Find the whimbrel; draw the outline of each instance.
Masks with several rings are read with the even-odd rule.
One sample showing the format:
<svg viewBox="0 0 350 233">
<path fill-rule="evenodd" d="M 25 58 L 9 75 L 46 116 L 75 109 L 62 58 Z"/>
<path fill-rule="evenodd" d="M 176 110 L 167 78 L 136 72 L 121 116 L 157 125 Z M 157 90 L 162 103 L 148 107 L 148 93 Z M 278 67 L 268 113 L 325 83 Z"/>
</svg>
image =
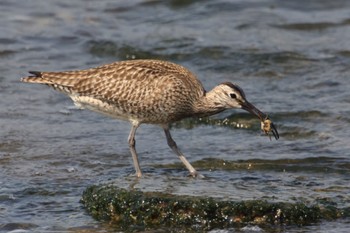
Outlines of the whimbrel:
<svg viewBox="0 0 350 233">
<path fill-rule="evenodd" d="M 140 124 L 155 124 L 163 128 L 169 146 L 181 160 L 192 176 L 196 176 L 197 172 L 181 152 L 170 134 L 169 125 L 174 122 L 189 117 L 200 117 L 213 115 L 228 109 L 241 108 L 256 116 L 263 122 L 267 119 L 267 115 L 258 110 L 255 106 L 248 102 L 242 89 L 237 85 L 230 82 L 222 83 L 207 92 L 194 74 L 182 66 L 170 62 L 155 60 L 131 60 L 117 62 L 89 69 L 73 71 L 51 72 L 30 71 L 31 76 L 22 78 L 23 82 L 46 84 L 68 95 L 78 107 L 92 110 L 119 119 L 128 121 L 132 124 L 128 140 L 137 178 L 142 176 L 135 145 L 135 133 Z M 271 122 L 271 127 L 268 131 L 273 133 L 277 140 L 279 136 L 275 127 Z"/>
</svg>

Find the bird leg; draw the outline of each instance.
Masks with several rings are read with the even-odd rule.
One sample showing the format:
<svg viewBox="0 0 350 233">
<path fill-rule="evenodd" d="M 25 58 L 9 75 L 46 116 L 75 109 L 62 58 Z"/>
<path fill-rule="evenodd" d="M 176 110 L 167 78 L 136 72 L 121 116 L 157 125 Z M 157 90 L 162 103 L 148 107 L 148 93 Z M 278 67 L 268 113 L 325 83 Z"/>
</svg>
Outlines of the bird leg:
<svg viewBox="0 0 350 233">
<path fill-rule="evenodd" d="M 166 137 L 168 145 L 175 153 L 183 163 L 189 171 L 191 176 L 196 177 L 198 174 L 196 170 L 193 167 L 188 161 L 183 154 L 179 149 L 177 146 L 176 142 L 172 139 L 168 126 L 163 126 L 163 127 Z"/>
<path fill-rule="evenodd" d="M 128 139 L 129 147 L 131 152 L 134 165 L 136 172 L 136 176 L 141 178 L 142 174 L 140 167 L 138 158 L 135 147 L 136 141 L 135 142 L 135 137 L 136 129 L 138 128 L 139 124 L 137 124 L 133 123 L 132 126 Z"/>
</svg>

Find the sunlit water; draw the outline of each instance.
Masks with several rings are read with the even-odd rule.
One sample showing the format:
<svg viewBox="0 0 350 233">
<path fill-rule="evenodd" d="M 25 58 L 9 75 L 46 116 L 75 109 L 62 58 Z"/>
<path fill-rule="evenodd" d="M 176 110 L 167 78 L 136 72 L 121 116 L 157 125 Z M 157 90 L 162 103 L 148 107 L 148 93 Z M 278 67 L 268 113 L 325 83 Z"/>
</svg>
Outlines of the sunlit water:
<svg viewBox="0 0 350 233">
<path fill-rule="evenodd" d="M 329 203 L 340 208 L 350 208 L 350 140 L 349 117 L 350 91 L 349 77 L 350 69 L 350 2 L 345 0 L 327 1 L 232 1 L 228 0 L 210 1 L 83 1 L 22 1 L 2 0 L 0 9 L 0 231 L 100 231 L 113 231 L 110 227 L 91 218 L 79 202 L 82 193 L 89 185 L 112 182 L 124 187 L 133 186 L 145 191 L 154 190 L 183 195 L 205 195 L 236 200 L 249 199 L 264 199 L 270 201 L 300 201 L 309 204 Z M 207 178 L 203 179 L 189 179 L 186 171 L 167 146 L 162 130 L 155 126 L 142 126 L 137 133 L 137 147 L 145 177 L 136 183 L 131 175 L 134 171 L 126 140 L 130 126 L 124 122 L 112 120 L 91 112 L 76 110 L 68 98 L 44 86 L 19 83 L 19 79 L 29 70 L 61 70 L 86 68 L 114 61 L 134 58 L 152 58 L 165 59 L 184 65 L 197 74 L 207 90 L 224 81 L 237 82 L 245 91 L 248 99 L 263 111 L 269 113 L 279 130 L 281 138 L 278 142 L 261 136 L 258 120 L 239 110 L 222 113 L 211 120 L 188 120 L 175 124 L 172 129 L 173 137 L 191 162 Z M 211 232 L 276 232 L 285 230 L 289 232 L 346 232 L 350 225 L 349 218 L 331 222 L 323 222 L 310 226 L 266 229 L 249 225 L 239 229 L 219 230 Z"/>
</svg>

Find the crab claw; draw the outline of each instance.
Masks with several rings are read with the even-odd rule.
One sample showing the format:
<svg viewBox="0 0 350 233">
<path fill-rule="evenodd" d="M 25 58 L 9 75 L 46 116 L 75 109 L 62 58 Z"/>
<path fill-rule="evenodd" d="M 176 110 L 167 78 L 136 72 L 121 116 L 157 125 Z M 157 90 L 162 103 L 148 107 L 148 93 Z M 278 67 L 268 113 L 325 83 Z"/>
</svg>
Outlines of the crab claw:
<svg viewBox="0 0 350 233">
<path fill-rule="evenodd" d="M 276 140 L 280 139 L 279 138 L 279 134 L 274 124 L 271 122 L 271 131 Z"/>
</svg>

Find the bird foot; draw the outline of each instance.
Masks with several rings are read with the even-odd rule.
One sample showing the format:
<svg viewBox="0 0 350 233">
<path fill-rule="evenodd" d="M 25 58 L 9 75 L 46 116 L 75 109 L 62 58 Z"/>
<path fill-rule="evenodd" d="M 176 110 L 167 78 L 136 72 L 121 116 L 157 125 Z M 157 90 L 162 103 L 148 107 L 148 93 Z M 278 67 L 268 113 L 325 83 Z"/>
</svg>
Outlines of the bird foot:
<svg viewBox="0 0 350 233">
<path fill-rule="evenodd" d="M 205 176 L 201 174 L 196 171 L 194 172 L 190 172 L 189 177 L 198 178 L 202 179 L 206 177 Z"/>
</svg>

